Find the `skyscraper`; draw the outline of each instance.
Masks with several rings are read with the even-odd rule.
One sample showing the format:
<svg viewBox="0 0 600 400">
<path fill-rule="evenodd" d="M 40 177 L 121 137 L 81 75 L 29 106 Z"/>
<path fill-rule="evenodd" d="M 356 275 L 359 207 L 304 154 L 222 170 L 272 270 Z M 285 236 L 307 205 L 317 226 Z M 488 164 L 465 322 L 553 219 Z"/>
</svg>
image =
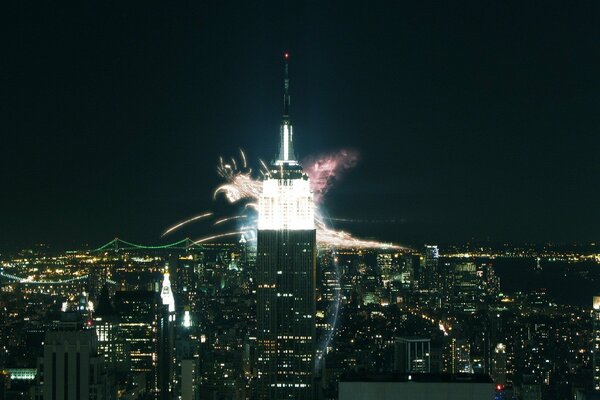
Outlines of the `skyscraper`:
<svg viewBox="0 0 600 400">
<path fill-rule="evenodd" d="M 394 371 L 402 373 L 427 373 L 431 372 L 430 356 L 431 352 L 431 339 L 427 338 L 412 338 L 396 337 L 394 345 Z"/>
<path fill-rule="evenodd" d="M 96 311 L 94 314 L 93 323 L 97 336 L 98 352 L 103 357 L 107 367 L 115 371 L 123 372 L 128 370 L 128 361 L 123 338 L 121 334 L 118 315 L 110 301 L 108 288 L 106 285 L 102 288 Z"/>
<path fill-rule="evenodd" d="M 161 292 L 162 306 L 159 323 L 160 327 L 158 358 L 158 388 L 161 399 L 169 399 L 173 397 L 174 375 L 174 335 L 175 313 L 175 302 L 173 292 L 171 288 L 170 275 L 167 267 L 164 272 Z"/>
<path fill-rule="evenodd" d="M 596 391 L 600 391 L 600 296 L 593 296 L 593 308 L 592 312 L 593 320 L 592 348 L 593 368 L 593 389 Z"/>
<path fill-rule="evenodd" d="M 157 365 L 158 359 L 160 311 L 160 304 L 161 300 L 158 293 L 151 291 L 118 291 L 115 295 L 115 308 L 120 318 L 119 327 L 124 340 L 131 368 L 131 376 L 141 377 L 140 381 L 145 383 L 147 392 L 157 393 L 158 387 Z"/>
<path fill-rule="evenodd" d="M 44 400 L 54 400 L 58 399 L 73 400 L 88 399 L 93 400 L 116 399 L 115 387 L 104 364 L 104 357 L 97 353 L 97 338 L 93 329 L 82 330 L 78 323 L 60 323 L 57 330 L 48 331 L 45 336 L 43 357 L 40 361 L 38 384 Z"/>
<path fill-rule="evenodd" d="M 437 289 L 438 281 L 438 270 L 439 254 L 438 247 L 434 245 L 426 245 L 424 253 L 424 261 L 422 273 L 420 277 L 421 281 L 420 285 L 421 289 L 425 289 L 430 291 L 434 291 Z"/>
<path fill-rule="evenodd" d="M 288 69 L 288 53 L 284 57 L 285 68 L 283 121 L 281 125 L 279 155 L 271 164 L 270 170 L 264 180 L 258 206 L 257 261 L 257 392 L 257 397 L 263 399 L 314 399 L 313 377 L 315 366 L 315 318 L 316 234 L 314 222 L 314 206 L 308 178 L 296 159 L 293 146 L 293 133 L 289 110 L 290 103 Z"/>
</svg>

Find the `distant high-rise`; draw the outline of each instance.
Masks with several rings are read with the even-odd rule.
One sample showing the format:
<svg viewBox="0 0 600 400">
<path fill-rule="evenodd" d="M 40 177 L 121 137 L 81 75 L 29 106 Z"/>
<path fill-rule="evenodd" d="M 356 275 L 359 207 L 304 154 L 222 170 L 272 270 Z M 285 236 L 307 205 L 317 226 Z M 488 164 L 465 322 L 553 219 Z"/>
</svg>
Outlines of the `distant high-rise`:
<svg viewBox="0 0 600 400">
<path fill-rule="evenodd" d="M 456 339 L 452 338 L 450 342 L 450 355 L 449 372 L 454 373 L 473 373 L 473 370 L 471 360 L 471 349 L 470 345 L 467 340 L 461 339 Z"/>
<path fill-rule="evenodd" d="M 171 288 L 170 275 L 167 268 L 164 272 L 161 293 L 162 307 L 160 314 L 160 328 L 158 358 L 158 387 L 161 399 L 170 399 L 173 397 L 174 385 L 174 368 L 175 364 L 174 353 L 175 303 L 173 292 Z"/>
<path fill-rule="evenodd" d="M 143 381 L 146 385 L 146 390 L 153 392 L 158 391 L 158 378 L 157 371 L 159 340 L 160 305 L 161 301 L 158 293 L 153 291 L 118 291 L 115 295 L 115 308 L 120 319 L 119 326 L 125 342 L 125 346 L 131 366 L 131 372 L 144 377 Z"/>
<path fill-rule="evenodd" d="M 503 343 L 498 343 L 495 348 L 492 357 L 492 363 L 491 376 L 495 383 L 500 384 L 505 384 L 507 376 L 507 360 L 506 347 Z"/>
<path fill-rule="evenodd" d="M 104 357 L 98 354 L 96 334 L 92 329 L 84 330 L 72 324 L 59 325 L 57 330 L 47 332 L 45 337 L 43 359 L 40 360 L 39 385 L 44 400 L 55 400 L 59 399 L 72 400 L 92 399 L 96 400 L 115 399 L 116 395 L 115 387 L 104 364 Z"/>
<path fill-rule="evenodd" d="M 427 373 L 431 372 L 431 364 L 430 360 L 431 350 L 431 340 L 428 338 L 407 338 L 399 337 L 395 339 L 394 348 L 394 368 L 395 372 L 406 373 Z"/>
<path fill-rule="evenodd" d="M 481 293 L 480 286 L 480 279 L 477 274 L 477 265 L 472 262 L 461 262 L 454 265 L 454 275 L 452 279 L 453 283 L 452 304 L 456 312 L 462 312 L 471 313 L 476 311 Z"/>
<path fill-rule="evenodd" d="M 596 391 L 600 391 L 600 296 L 593 296 L 593 324 L 592 347 L 593 369 L 593 389 Z"/>
<path fill-rule="evenodd" d="M 381 278 L 383 286 L 388 286 L 389 281 L 391 280 L 392 266 L 392 253 L 382 253 L 377 254 L 377 262 L 378 272 Z"/>
<path fill-rule="evenodd" d="M 314 222 L 314 206 L 308 178 L 296 159 L 293 146 L 293 133 L 289 110 L 290 103 L 288 71 L 288 53 L 285 57 L 284 107 L 278 158 L 272 162 L 270 170 L 264 181 L 258 207 L 257 260 L 257 293 L 258 297 L 257 312 L 257 397 L 263 399 L 314 399 L 315 339 L 315 314 L 316 234 Z"/>
<path fill-rule="evenodd" d="M 105 362 L 109 368 L 123 372 L 128 369 L 127 353 L 125 351 L 123 338 L 121 334 L 119 323 L 119 318 L 110 301 L 108 288 L 106 285 L 102 288 L 96 311 L 94 314 L 93 323 L 97 335 L 98 343 L 98 353 L 104 357 Z"/>
<path fill-rule="evenodd" d="M 424 255 L 424 261 L 421 273 L 420 280 L 420 288 L 432 291 L 436 290 L 439 282 L 438 271 L 439 254 L 438 247 L 434 245 L 426 245 Z"/>
</svg>

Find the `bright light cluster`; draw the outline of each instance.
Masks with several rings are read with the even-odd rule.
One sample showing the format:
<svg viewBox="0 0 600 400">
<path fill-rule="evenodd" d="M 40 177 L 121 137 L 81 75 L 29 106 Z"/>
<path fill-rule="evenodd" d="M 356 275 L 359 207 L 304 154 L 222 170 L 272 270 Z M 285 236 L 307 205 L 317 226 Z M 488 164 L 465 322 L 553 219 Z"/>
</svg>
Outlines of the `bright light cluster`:
<svg viewBox="0 0 600 400">
<path fill-rule="evenodd" d="M 170 274 L 165 271 L 162 285 L 161 296 L 162 301 L 163 305 L 167 305 L 169 313 L 175 313 L 175 302 L 173 293 L 171 287 L 170 278 Z"/>
<path fill-rule="evenodd" d="M 259 197 L 258 208 L 258 230 L 310 230 L 315 229 L 314 218 L 314 205 L 309 180 L 304 178 L 288 179 L 277 179 L 269 177 L 262 182 L 262 191 Z"/>
</svg>

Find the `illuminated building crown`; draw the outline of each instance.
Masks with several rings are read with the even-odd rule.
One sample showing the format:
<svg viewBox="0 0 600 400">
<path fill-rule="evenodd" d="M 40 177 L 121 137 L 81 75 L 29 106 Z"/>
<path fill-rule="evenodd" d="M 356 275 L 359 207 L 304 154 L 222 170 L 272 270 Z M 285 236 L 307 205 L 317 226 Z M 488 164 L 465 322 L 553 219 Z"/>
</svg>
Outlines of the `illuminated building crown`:
<svg viewBox="0 0 600 400">
<path fill-rule="evenodd" d="M 165 268 L 164 274 L 161 293 L 161 298 L 164 305 L 168 306 L 168 311 L 171 313 L 175 312 L 175 302 L 173 293 L 171 288 L 170 277 L 169 273 Z"/>
<path fill-rule="evenodd" d="M 293 135 L 291 121 L 289 115 L 289 103 L 290 105 L 288 66 L 289 53 L 285 53 L 284 106 L 283 119 L 280 132 L 280 146 L 278 158 L 272 163 L 272 167 L 263 183 L 262 191 L 259 198 L 258 211 L 258 230 L 310 230 L 315 229 L 314 220 L 314 204 L 308 175 L 304 173 L 295 156 L 293 148 Z"/>
</svg>

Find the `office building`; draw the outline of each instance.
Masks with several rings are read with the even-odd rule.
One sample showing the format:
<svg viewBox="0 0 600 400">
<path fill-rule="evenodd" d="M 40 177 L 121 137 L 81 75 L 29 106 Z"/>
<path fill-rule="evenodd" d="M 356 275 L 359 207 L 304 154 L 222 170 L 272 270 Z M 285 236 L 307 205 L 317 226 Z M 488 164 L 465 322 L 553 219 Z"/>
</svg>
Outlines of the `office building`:
<svg viewBox="0 0 600 400">
<path fill-rule="evenodd" d="M 431 362 L 430 358 L 431 354 L 431 340 L 428 338 L 409 338 L 399 337 L 395 339 L 394 348 L 394 371 L 401 373 L 427 373 L 431 372 Z"/>
<path fill-rule="evenodd" d="M 257 381 L 256 394 L 259 399 L 311 399 L 315 398 L 313 379 L 315 364 L 315 321 L 316 237 L 313 198 L 308 177 L 296 159 L 293 146 L 293 132 L 289 111 L 290 104 L 287 53 L 285 59 L 284 102 L 283 120 L 280 133 L 280 150 L 277 158 L 272 164 L 263 184 L 258 206 L 257 259 Z"/>
<path fill-rule="evenodd" d="M 124 341 L 131 372 L 136 376 L 136 381 L 144 383 L 146 391 L 158 392 L 158 378 L 157 371 L 158 357 L 160 306 L 161 300 L 158 293 L 153 291 L 120 291 L 115 293 L 115 309 L 120 319 L 119 326 Z"/>
<path fill-rule="evenodd" d="M 593 323 L 592 346 L 593 376 L 593 389 L 596 391 L 600 391 L 600 296 L 593 296 L 593 303 L 592 313 Z"/>
<path fill-rule="evenodd" d="M 104 363 L 104 357 L 98 354 L 97 340 L 95 331 L 91 329 L 84 330 L 73 324 L 59 324 L 57 329 L 46 333 L 42 358 L 39 363 L 38 380 L 38 393 L 42 393 L 44 400 L 95 400 L 116 399 L 116 392 L 114 382 Z"/>
</svg>

